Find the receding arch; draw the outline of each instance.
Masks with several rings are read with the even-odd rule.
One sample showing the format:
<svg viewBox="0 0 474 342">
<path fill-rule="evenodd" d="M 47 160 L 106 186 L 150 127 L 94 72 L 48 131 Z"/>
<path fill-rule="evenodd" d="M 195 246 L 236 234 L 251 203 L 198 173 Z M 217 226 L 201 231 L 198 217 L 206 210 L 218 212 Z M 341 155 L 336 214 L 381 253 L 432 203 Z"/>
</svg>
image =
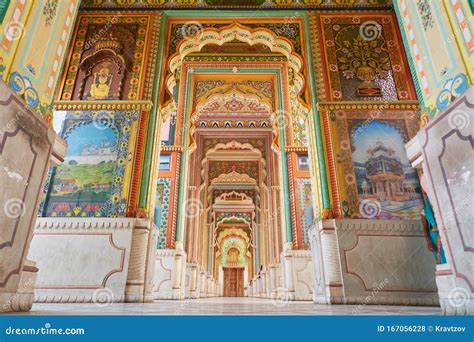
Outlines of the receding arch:
<svg viewBox="0 0 474 342">
<path fill-rule="evenodd" d="M 178 50 L 170 59 L 169 66 L 171 73 L 166 82 L 169 92 L 172 93 L 176 83 L 175 72 L 181 68 L 184 58 L 191 53 L 198 52 L 206 45 L 211 44 L 222 45 L 233 40 L 237 40 L 251 45 L 262 44 L 268 47 L 270 51 L 280 53 L 287 57 L 288 61 L 288 67 L 293 70 L 293 83 L 292 87 L 295 94 L 299 94 L 303 88 L 304 84 L 304 78 L 301 73 L 303 65 L 303 60 L 298 54 L 294 52 L 293 44 L 286 38 L 277 36 L 271 31 L 265 28 L 251 29 L 238 23 L 233 23 L 232 25 L 218 29 L 212 28 L 206 28 L 196 33 L 196 35 L 180 42 Z"/>
</svg>

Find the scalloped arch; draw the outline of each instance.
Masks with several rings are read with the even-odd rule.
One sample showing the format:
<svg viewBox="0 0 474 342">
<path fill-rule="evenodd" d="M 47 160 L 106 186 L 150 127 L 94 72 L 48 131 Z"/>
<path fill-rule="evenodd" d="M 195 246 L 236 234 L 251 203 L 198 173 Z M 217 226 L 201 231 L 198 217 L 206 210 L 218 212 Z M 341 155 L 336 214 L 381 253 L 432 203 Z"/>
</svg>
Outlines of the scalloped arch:
<svg viewBox="0 0 474 342">
<path fill-rule="evenodd" d="M 273 52 L 277 52 L 282 54 L 288 58 L 288 65 L 294 72 L 294 83 L 292 87 L 296 94 L 299 94 L 304 85 L 304 78 L 301 72 L 303 65 L 303 60 L 294 50 L 292 43 L 286 38 L 277 36 L 271 31 L 265 28 L 251 29 L 238 23 L 218 29 L 212 28 L 206 28 L 200 31 L 194 36 L 184 40 L 178 45 L 178 51 L 170 59 L 169 66 L 171 73 L 166 83 L 171 94 L 176 84 L 175 71 L 180 68 L 185 57 L 194 52 L 198 52 L 206 45 L 211 44 L 222 45 L 233 40 L 238 40 L 250 45 L 261 44 L 265 45 Z"/>
<path fill-rule="evenodd" d="M 257 148 L 256 148 L 249 143 L 242 143 L 238 141 L 234 140 L 231 141 L 227 143 L 217 143 L 214 147 L 209 149 L 206 153 L 206 157 L 208 157 L 212 154 L 220 150 L 233 150 L 237 149 L 242 150 L 248 150 L 254 153 L 258 156 L 260 157 L 262 156 L 262 152 Z M 205 160 L 202 161 L 205 163 Z"/>
</svg>

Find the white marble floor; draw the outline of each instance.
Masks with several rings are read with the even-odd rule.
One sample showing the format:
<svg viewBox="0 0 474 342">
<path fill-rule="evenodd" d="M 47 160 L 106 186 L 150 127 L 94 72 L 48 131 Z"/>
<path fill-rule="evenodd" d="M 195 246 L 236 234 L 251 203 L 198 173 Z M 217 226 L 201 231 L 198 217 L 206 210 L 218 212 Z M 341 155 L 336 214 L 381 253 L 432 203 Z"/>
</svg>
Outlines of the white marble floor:
<svg viewBox="0 0 474 342">
<path fill-rule="evenodd" d="M 243 297 L 239 298 L 219 297 L 217 298 L 210 298 L 176 301 L 167 300 L 144 304 L 135 303 L 87 304 L 54 304 L 38 303 L 34 304 L 31 312 L 23 314 L 38 315 L 358 315 L 440 315 L 441 311 L 439 307 L 392 306 L 370 305 L 359 306 L 355 305 L 317 305 L 311 302 L 288 302 L 265 299 Z"/>
</svg>

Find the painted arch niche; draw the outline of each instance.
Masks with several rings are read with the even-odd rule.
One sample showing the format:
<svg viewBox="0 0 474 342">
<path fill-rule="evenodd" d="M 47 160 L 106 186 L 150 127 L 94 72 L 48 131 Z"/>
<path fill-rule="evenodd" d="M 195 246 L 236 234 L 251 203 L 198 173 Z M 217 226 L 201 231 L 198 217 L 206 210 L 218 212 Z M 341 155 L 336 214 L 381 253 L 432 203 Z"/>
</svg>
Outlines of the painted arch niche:
<svg viewBox="0 0 474 342">
<path fill-rule="evenodd" d="M 221 244 L 217 257 L 219 261 L 220 266 L 225 267 L 243 267 L 247 266 L 249 262 L 248 249 L 247 245 L 244 239 L 240 237 L 236 236 L 229 236 L 224 239 Z"/>
</svg>

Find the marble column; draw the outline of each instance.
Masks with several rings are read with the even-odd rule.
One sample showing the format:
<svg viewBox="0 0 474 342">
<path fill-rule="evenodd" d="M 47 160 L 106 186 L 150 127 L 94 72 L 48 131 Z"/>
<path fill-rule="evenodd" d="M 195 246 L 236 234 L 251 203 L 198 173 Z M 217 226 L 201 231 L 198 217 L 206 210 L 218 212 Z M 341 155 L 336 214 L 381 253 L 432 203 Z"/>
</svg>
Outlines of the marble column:
<svg viewBox="0 0 474 342">
<path fill-rule="evenodd" d="M 436 221 L 446 257 L 446 263 L 436 265 L 436 280 L 441 308 L 445 314 L 454 315 L 474 315 L 474 231 L 473 227 L 474 151 L 474 115 L 474 86 L 471 85 L 465 93 L 458 98 L 426 125 L 406 146 L 408 158 L 414 167 L 421 166 L 423 170 L 423 186 L 433 207 Z"/>
<path fill-rule="evenodd" d="M 206 273 L 203 268 L 202 270 L 201 268 L 200 275 L 200 298 L 204 298 L 207 297 L 207 286 L 206 288 L 207 277 Z"/>
<path fill-rule="evenodd" d="M 434 279 L 434 261 L 427 248 L 422 226 L 420 220 L 399 220 L 339 219 L 337 220 L 322 220 L 310 229 L 313 287 L 313 301 L 320 304 L 362 304 L 407 305 L 437 305 L 436 286 Z"/>
<path fill-rule="evenodd" d="M 0 219 L 0 312 L 19 311 L 30 311 L 33 301 L 33 290 L 35 285 L 37 269 L 34 262 L 27 260 L 28 253 L 41 197 L 43 185 L 51 162 L 56 165 L 62 162 L 66 151 L 66 145 L 42 119 L 39 115 L 31 111 L 26 105 L 23 99 L 13 93 L 4 82 L 0 80 Z"/>
<path fill-rule="evenodd" d="M 267 272 L 265 268 L 264 268 L 261 273 L 261 280 L 262 286 L 261 297 L 266 298 L 267 296 Z"/>
<path fill-rule="evenodd" d="M 295 287 L 293 273 L 294 275 L 293 265 L 292 243 L 288 242 L 284 244 L 281 260 L 282 258 L 282 270 L 283 274 L 284 286 L 286 294 L 286 300 L 295 300 Z"/>
<path fill-rule="evenodd" d="M 198 265 L 193 263 L 190 265 L 191 270 L 189 282 L 190 282 L 190 298 L 198 298 Z"/>
<path fill-rule="evenodd" d="M 184 299 L 184 281 L 185 267 L 183 267 L 186 259 L 186 254 L 183 248 L 183 243 L 178 240 L 175 244 L 175 250 L 173 266 L 172 279 L 172 299 Z"/>
<path fill-rule="evenodd" d="M 159 232 L 153 221 L 146 219 L 137 219 L 134 226 L 133 231 L 128 272 L 125 293 L 125 302 L 153 302 L 153 292 L 154 266 L 156 247 Z"/>
<path fill-rule="evenodd" d="M 323 262 L 324 266 L 324 276 L 326 292 L 330 303 L 343 303 L 344 299 L 344 294 L 342 274 L 341 270 L 337 235 L 336 226 L 336 220 L 323 220 L 318 223 L 318 229 L 320 234 L 322 253 L 324 256 Z"/>
<path fill-rule="evenodd" d="M 278 289 L 277 280 L 277 265 L 274 264 L 270 264 L 269 269 L 269 275 L 270 283 L 269 287 L 270 291 L 270 298 L 276 298 L 277 296 L 277 287 Z"/>
<path fill-rule="evenodd" d="M 269 267 L 266 271 L 265 281 L 266 281 L 265 285 L 266 291 L 266 298 L 271 298 L 271 284 L 270 273 L 270 269 Z"/>
<path fill-rule="evenodd" d="M 206 292 L 208 297 L 212 297 L 212 282 L 211 275 L 208 273 L 206 276 Z"/>
<path fill-rule="evenodd" d="M 313 302 L 319 304 L 329 304 L 328 295 L 326 292 L 326 288 L 324 272 L 324 264 L 323 259 L 321 237 L 321 233 L 319 229 L 320 225 L 316 224 L 311 226 L 308 232 L 311 249 L 311 253 L 313 270 Z"/>
</svg>

